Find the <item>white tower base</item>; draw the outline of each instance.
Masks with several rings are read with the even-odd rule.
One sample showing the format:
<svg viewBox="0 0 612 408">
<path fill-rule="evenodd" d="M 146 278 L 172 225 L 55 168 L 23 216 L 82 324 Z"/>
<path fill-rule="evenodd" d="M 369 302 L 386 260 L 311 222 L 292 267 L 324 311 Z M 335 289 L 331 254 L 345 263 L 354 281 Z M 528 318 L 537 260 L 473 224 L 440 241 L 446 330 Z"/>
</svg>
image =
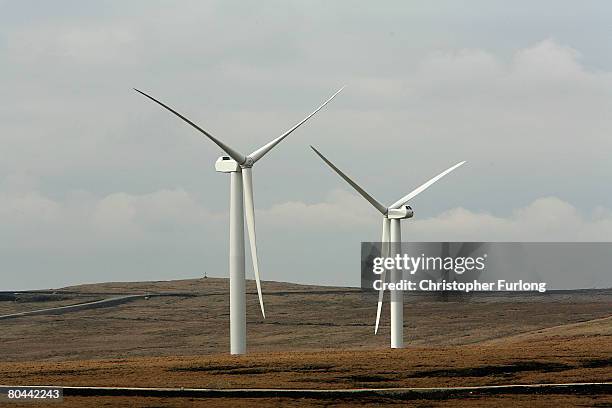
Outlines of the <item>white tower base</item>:
<svg viewBox="0 0 612 408">
<path fill-rule="evenodd" d="M 246 354 L 246 304 L 245 271 L 244 225 L 243 196 L 243 184 L 241 170 L 230 172 L 231 177 L 230 208 L 230 243 L 229 258 L 230 292 L 230 352 L 234 355 Z"/>
<path fill-rule="evenodd" d="M 391 311 L 391 348 L 403 348 L 403 291 L 399 290 L 393 290 L 391 293 L 391 301 L 390 305 Z M 390 233 L 391 249 L 391 256 L 401 253 L 401 228 L 400 219 L 391 219 Z M 393 268 L 391 272 L 391 282 L 399 282 L 403 276 L 402 271 L 395 268 Z"/>
</svg>

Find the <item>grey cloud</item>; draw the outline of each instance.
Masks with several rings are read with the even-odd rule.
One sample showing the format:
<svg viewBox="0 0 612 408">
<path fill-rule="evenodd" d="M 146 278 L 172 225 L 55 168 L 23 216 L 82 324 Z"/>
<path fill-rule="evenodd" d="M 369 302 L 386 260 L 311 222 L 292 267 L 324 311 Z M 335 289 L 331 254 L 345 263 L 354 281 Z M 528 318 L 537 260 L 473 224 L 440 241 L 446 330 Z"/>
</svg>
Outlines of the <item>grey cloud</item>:
<svg viewBox="0 0 612 408">
<path fill-rule="evenodd" d="M 612 150 L 612 61 L 604 34 L 608 29 L 609 2 L 589 2 L 589 6 L 552 2 L 516 6 L 486 0 L 469 9 L 450 2 L 431 4 L 392 2 L 383 7 L 375 3 L 333 2 L 180 2 L 108 2 L 92 4 L 70 1 L 45 2 L 0 2 L 0 82 L 4 103 L 0 109 L 0 210 L 6 283 L 22 287 L 97 280 L 187 277 L 209 268 L 209 273 L 224 276 L 226 240 L 227 178 L 212 171 L 219 150 L 184 124 L 130 90 L 137 85 L 168 102 L 237 149 L 249 152 L 283 132 L 343 84 L 349 85 L 339 97 L 256 166 L 254 177 L 262 267 L 266 278 L 323 283 L 350 283 L 359 266 L 344 262 L 361 241 L 378 237 L 379 221 L 306 147 L 313 143 L 383 202 L 389 203 L 458 160 L 469 160 L 466 166 L 413 201 L 417 216 L 405 233 L 432 239 L 494 239 L 483 231 L 496 231 L 502 239 L 547 239 L 556 235 L 568 240 L 610 240 L 608 208 L 612 208 L 612 197 L 605 192 L 612 173 L 608 152 Z M 559 197 L 544 200 L 547 211 L 537 212 L 537 197 Z M 289 268 L 296 256 L 310 260 Z"/>
<path fill-rule="evenodd" d="M 43 279 L 38 280 L 52 285 L 97 281 L 107 278 L 99 269 L 115 271 L 108 276 L 115 279 L 126 280 L 146 277 L 158 279 L 198 276 L 205 270 L 212 276 L 225 276 L 227 221 L 225 212 L 212 212 L 185 190 L 164 190 L 140 195 L 115 193 L 98 200 L 88 196 L 74 196 L 65 203 L 57 202 L 37 192 L 25 192 L 1 195 L 0 221 L 4 227 L 0 237 L 7 244 L 0 251 L 4 259 L 12 261 L 12 273 L 4 279 L 8 288 L 25 288 L 31 282 L 36 282 L 47 264 L 82 270 L 79 276 L 67 278 L 60 270 L 47 270 Z M 262 266 L 267 280 L 291 280 L 300 282 L 357 285 L 358 281 L 360 241 L 378 241 L 380 232 L 380 215 L 359 197 L 338 190 L 329 195 L 327 201 L 314 203 L 292 202 L 281 203 L 256 211 L 260 236 L 280 238 L 261 240 Z M 583 214 L 571 205 L 555 197 L 545 197 L 537 200 L 505 217 L 458 208 L 446 211 L 435 217 L 416 218 L 404 223 L 403 239 L 413 241 L 472 241 L 476 240 L 505 241 L 605 241 L 612 233 L 612 211 L 600 208 L 591 214 Z M 595 277 L 585 277 L 585 287 L 611 284 L 604 275 Z M 15 259 L 27 253 L 40 254 L 29 259 Z M 83 269 L 88 261 L 93 269 Z M 184 269 L 166 268 L 173 264 Z M 303 255 L 312 251 L 312 257 Z"/>
</svg>

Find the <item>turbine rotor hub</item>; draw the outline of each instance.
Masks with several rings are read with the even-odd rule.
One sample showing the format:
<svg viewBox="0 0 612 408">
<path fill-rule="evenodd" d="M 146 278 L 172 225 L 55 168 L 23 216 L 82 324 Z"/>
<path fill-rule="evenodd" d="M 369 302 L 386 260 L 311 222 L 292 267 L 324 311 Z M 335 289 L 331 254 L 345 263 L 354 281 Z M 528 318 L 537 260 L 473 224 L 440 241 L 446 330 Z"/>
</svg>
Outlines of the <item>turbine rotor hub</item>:
<svg viewBox="0 0 612 408">
<path fill-rule="evenodd" d="M 251 168 L 254 164 L 255 163 L 253 159 L 249 156 L 247 156 L 244 163 L 240 164 L 240 167 L 243 168 Z"/>
</svg>

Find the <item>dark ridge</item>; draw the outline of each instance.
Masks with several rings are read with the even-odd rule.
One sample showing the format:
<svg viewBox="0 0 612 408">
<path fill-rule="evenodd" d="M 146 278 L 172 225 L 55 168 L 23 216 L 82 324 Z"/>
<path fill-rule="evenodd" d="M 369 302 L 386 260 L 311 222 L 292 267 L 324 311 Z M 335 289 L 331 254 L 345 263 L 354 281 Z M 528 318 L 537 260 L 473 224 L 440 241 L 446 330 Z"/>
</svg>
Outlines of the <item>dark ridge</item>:
<svg viewBox="0 0 612 408">
<path fill-rule="evenodd" d="M 311 364 L 306 366 L 286 367 L 256 366 L 245 367 L 227 366 L 217 366 L 219 365 L 207 366 L 197 365 L 182 367 L 173 367 L 168 369 L 167 371 L 181 372 L 209 372 L 215 374 L 237 375 L 248 374 L 264 374 L 272 372 L 302 372 L 300 373 L 327 372 L 333 371 L 333 365 L 325 364 Z"/>
<path fill-rule="evenodd" d="M 471 367 L 467 368 L 417 371 L 406 376 L 412 378 L 441 377 L 485 377 L 491 375 L 498 375 L 505 376 L 512 375 L 519 372 L 532 371 L 565 371 L 576 367 L 566 364 L 531 361 L 526 361 L 508 365 Z"/>
<path fill-rule="evenodd" d="M 589 368 L 600 368 L 612 366 L 612 358 L 604 358 L 602 359 L 593 359 L 585 361 L 581 363 L 582 367 Z"/>
</svg>

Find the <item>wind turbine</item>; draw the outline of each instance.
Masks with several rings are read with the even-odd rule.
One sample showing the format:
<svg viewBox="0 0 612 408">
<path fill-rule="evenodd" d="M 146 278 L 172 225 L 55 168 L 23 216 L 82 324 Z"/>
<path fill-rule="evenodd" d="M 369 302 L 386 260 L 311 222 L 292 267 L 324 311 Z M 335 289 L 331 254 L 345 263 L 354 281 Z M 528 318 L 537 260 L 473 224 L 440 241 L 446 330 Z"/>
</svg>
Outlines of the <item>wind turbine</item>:
<svg viewBox="0 0 612 408">
<path fill-rule="evenodd" d="M 413 210 L 406 203 L 446 175 L 465 163 L 463 161 L 449 168 L 428 181 L 387 207 L 383 205 L 375 199 L 337 167 L 315 148 L 311 146 L 315 153 L 329 166 L 348 183 L 363 197 L 383 215 L 381 257 L 392 256 L 401 252 L 401 227 L 400 220 L 413 217 Z M 391 293 L 391 348 L 403 348 L 403 291 L 394 289 Z M 384 291 L 382 285 L 379 294 L 375 330 L 377 334 L 380 318 Z M 402 279 L 401 270 L 391 269 L 391 282 L 398 282 Z M 380 280 L 385 281 L 384 271 Z"/>
<path fill-rule="evenodd" d="M 214 165 L 217 172 L 230 173 L 230 227 L 229 258 L 230 290 L 230 354 L 246 354 L 246 305 L 245 272 L 244 227 L 244 218 L 246 218 L 254 273 L 262 315 L 265 319 L 265 314 L 259 273 L 256 240 L 252 177 L 252 166 L 285 138 L 313 116 L 336 96 L 343 88 L 336 92 L 305 118 L 278 137 L 246 156 L 233 149 L 172 108 L 144 92 L 134 88 L 134 90 L 165 108 L 199 131 L 223 150 L 228 155 L 219 157 Z"/>
</svg>

